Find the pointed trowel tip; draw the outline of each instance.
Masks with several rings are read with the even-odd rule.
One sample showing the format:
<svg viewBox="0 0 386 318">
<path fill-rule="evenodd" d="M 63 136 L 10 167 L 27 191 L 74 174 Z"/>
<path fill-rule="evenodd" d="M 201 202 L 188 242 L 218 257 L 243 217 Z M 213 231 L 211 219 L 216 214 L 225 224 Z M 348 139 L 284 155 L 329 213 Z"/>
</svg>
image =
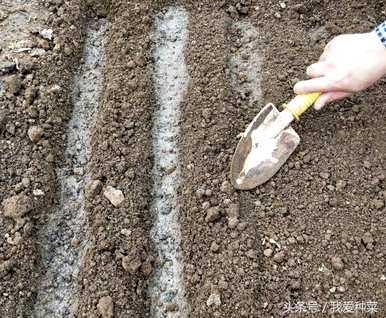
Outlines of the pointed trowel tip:
<svg viewBox="0 0 386 318">
<path fill-rule="evenodd" d="M 242 176 L 240 176 L 237 178 L 235 184 L 236 182 L 237 186 L 240 186 L 244 183 L 245 177 L 244 173 Z"/>
<path fill-rule="evenodd" d="M 251 190 L 268 181 L 280 168 L 299 144 L 300 140 L 299 136 L 290 126 L 281 130 L 279 134 L 274 133 L 277 127 L 281 127 L 281 121 L 277 122 L 279 112 L 274 105 L 268 104 L 261 110 L 248 127 L 238 144 L 232 159 L 231 168 L 231 182 L 235 189 L 242 190 Z"/>
</svg>

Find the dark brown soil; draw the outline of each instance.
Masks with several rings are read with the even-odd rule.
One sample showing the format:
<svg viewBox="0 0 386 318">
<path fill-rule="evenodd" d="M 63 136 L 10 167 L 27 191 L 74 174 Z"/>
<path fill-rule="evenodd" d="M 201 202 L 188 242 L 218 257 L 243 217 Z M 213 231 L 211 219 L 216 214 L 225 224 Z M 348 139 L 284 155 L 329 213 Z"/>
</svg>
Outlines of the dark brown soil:
<svg viewBox="0 0 386 318">
<path fill-rule="evenodd" d="M 293 84 L 304 76 L 306 66 L 316 60 L 329 40 L 342 32 L 368 32 L 376 23 L 385 20 L 386 5 L 380 1 L 290 1 L 282 8 L 279 1 L 199 1 L 181 0 L 176 3 L 189 11 L 189 37 L 185 53 L 190 82 L 181 110 L 180 152 L 182 178 L 179 193 L 186 289 L 192 317 L 284 317 L 284 304 L 315 301 L 322 306 L 334 302 L 377 302 L 379 318 L 386 315 L 385 251 L 386 247 L 386 137 L 385 80 L 362 94 L 330 106 L 321 112 L 310 111 L 294 127 L 303 140 L 298 149 L 273 179 L 256 190 L 240 192 L 232 189 L 228 178 L 231 157 L 238 141 L 237 137 L 265 103 L 272 102 L 279 105 L 291 98 Z M 113 207 L 102 193 L 87 202 L 87 214 L 91 232 L 90 245 L 79 279 L 79 302 L 71 308 L 75 317 L 102 317 L 100 308 L 112 301 L 114 317 L 149 317 L 148 281 L 157 265 L 156 253 L 149 237 L 152 220 L 150 216 L 152 152 L 151 133 L 153 111 L 156 105 L 151 78 L 152 48 L 151 36 L 155 14 L 175 1 L 40 1 L 41 8 L 53 14 L 35 23 L 54 30 L 55 40 L 48 43 L 47 54 L 39 58 L 31 58 L 29 54 L 11 53 L 2 47 L 0 62 L 18 57 L 18 69 L 14 66 L 4 74 L 0 72 L 0 203 L 17 194 L 26 194 L 33 202 L 22 226 L 17 228 L 13 219 L 0 215 L 0 317 L 30 317 L 39 282 L 43 280 L 37 235 L 58 202 L 58 184 L 55 171 L 61 165 L 65 144 L 65 131 L 72 109 L 70 95 L 74 74 L 80 61 L 85 27 L 92 20 L 106 16 L 110 23 L 103 91 L 96 122 L 92 131 L 90 171 L 92 178 L 122 191 L 126 199 L 120 207 Z M 257 28 L 263 62 L 261 83 L 264 102 L 252 106 L 232 88 L 228 73 L 230 53 L 237 51 L 241 35 L 231 27 L 237 21 L 249 22 Z M 43 127 L 43 138 L 33 144 L 27 134 L 29 126 Z M 0 4 L 0 23 L 10 13 Z M 32 28 L 29 36 L 36 42 L 39 38 Z M 220 298 L 220 304 L 210 304 L 213 295 Z M 317 317 L 334 316 L 331 312 L 313 315 Z M 38 189 L 44 192 L 43 196 L 34 195 Z M 40 39 L 37 45 L 47 47 Z M 59 84 L 60 90 L 49 90 Z M 367 316 L 360 311 L 356 317 Z"/>
<path fill-rule="evenodd" d="M 105 86 L 98 116 L 92 135 L 91 162 L 91 170 L 92 178 L 103 182 L 105 186 L 112 186 L 123 191 L 125 198 L 124 203 L 116 209 L 104 196 L 98 196 L 88 204 L 92 234 L 92 246 L 86 257 L 81 280 L 78 317 L 98 317 L 97 305 L 100 298 L 107 296 L 113 298 L 115 316 L 126 317 L 144 317 L 148 307 L 146 279 L 152 274 L 153 258 L 150 253 L 150 245 L 148 234 L 151 224 L 149 209 L 151 202 L 150 192 L 151 188 L 151 135 L 153 103 L 152 98 L 152 85 L 148 65 L 150 58 L 150 32 L 152 25 L 152 13 L 147 1 L 116 1 L 111 3 L 109 17 L 111 22 L 110 39 L 107 51 L 105 74 Z"/>
<path fill-rule="evenodd" d="M 204 5 L 189 5 L 190 18 L 189 39 L 186 56 L 191 79 L 183 107 L 183 113 L 181 137 L 182 177 L 181 196 L 181 217 L 183 240 L 183 249 L 186 261 L 186 282 L 192 309 L 192 317 L 248 317 L 256 315 L 256 309 L 260 286 L 259 277 L 261 254 L 256 214 L 253 213 L 253 204 L 245 199 L 248 194 L 238 194 L 233 191 L 228 181 L 229 162 L 236 139 L 234 132 L 239 131 L 243 109 L 238 107 L 234 97 L 230 95 L 231 88 L 226 73 L 228 54 L 231 44 L 228 32 L 232 20 L 220 5 L 209 1 Z M 207 307 L 207 301 L 211 294 L 219 294 L 222 302 L 221 306 Z M 212 209 L 220 209 L 221 218 L 214 222 L 206 222 L 206 216 Z M 240 214 L 238 227 L 229 228 L 227 214 Z M 213 244 L 218 245 L 218 250 L 213 248 Z"/>
<path fill-rule="evenodd" d="M 1 60 L 17 60 L 19 70 L 14 69 L 1 77 L 1 81 L 15 83 L 4 87 L 5 91 L 0 98 L 0 110 L 7 114 L 0 124 L 0 201 L 22 192 L 33 200 L 32 209 L 25 217 L 25 224 L 20 228 L 16 227 L 14 220 L 0 216 L 0 264 L 1 268 L 0 291 L 0 317 L 31 317 L 30 311 L 39 280 L 44 279 L 39 270 L 38 242 L 36 238 L 36 234 L 57 200 L 55 173 L 55 166 L 62 154 L 64 127 L 70 113 L 70 100 L 69 96 L 75 67 L 78 63 L 82 42 L 82 34 L 84 19 L 84 7 L 76 0 L 70 4 L 47 4 L 45 11 L 54 13 L 45 21 L 36 20 L 36 24 L 42 23 L 45 28 L 52 27 L 55 31 L 55 41 L 50 42 L 45 57 L 32 58 L 28 54 L 12 54 L 5 47 L 0 53 Z M 36 144 L 32 143 L 27 134 L 29 126 L 40 125 L 44 131 L 43 138 Z M 41 39 L 34 33 L 29 36 L 33 42 L 42 44 Z M 44 192 L 44 196 L 37 196 L 32 193 L 38 189 Z M 0 4 L 0 9 L 7 13 L 8 6 Z M 61 88 L 56 91 L 51 90 L 55 84 Z M 35 32 L 33 23 L 28 31 Z M 18 9 L 28 11 L 28 5 Z M 19 87 L 16 91 L 13 87 Z"/>
<path fill-rule="evenodd" d="M 384 83 L 380 83 L 376 87 L 356 97 L 328 107 L 320 113 L 310 111 L 295 128 L 303 140 L 297 152 L 273 180 L 259 189 L 255 199 L 262 203 L 254 209 L 259 218 L 258 224 L 262 238 L 273 238 L 280 244 L 286 255 L 284 263 L 277 264 L 270 258 L 265 257 L 262 269 L 262 288 L 259 304 L 269 303 L 267 307 L 261 314 L 278 316 L 282 310 L 280 304 L 287 302 L 309 301 L 313 300 L 323 305 L 333 301 L 378 302 L 379 317 L 386 314 L 386 285 L 383 279 L 385 256 L 384 251 L 386 240 L 385 230 L 386 224 L 384 202 L 384 171 L 386 157 L 385 126 L 385 108 L 381 96 L 385 95 Z M 345 2 L 315 1 L 291 6 L 282 13 L 282 19 L 269 19 L 275 6 L 272 1 L 263 5 L 259 13 L 255 12 L 252 19 L 259 22 L 259 27 L 265 29 L 265 62 L 263 68 L 263 91 L 267 100 L 279 103 L 290 96 L 293 83 L 299 78 L 303 78 L 305 66 L 317 60 L 325 44 L 335 35 L 346 32 L 369 32 L 376 22 L 383 20 L 385 7 L 376 1 L 366 2 Z M 338 271 L 333 265 L 335 257 L 341 258 L 345 266 Z M 358 316 L 366 316 L 360 311 Z"/>
<path fill-rule="evenodd" d="M 384 134 L 385 111 L 380 97 L 384 94 L 381 84 L 366 93 L 328 108 L 321 113 L 310 112 L 295 128 L 304 139 L 297 152 L 272 181 L 254 191 L 226 195 L 224 183 L 227 179 L 227 169 L 237 136 L 257 112 L 244 107 L 241 98 L 220 90 L 227 86 L 224 71 L 224 27 L 218 29 L 219 24 L 225 24 L 224 12 L 209 5 L 202 7 L 197 29 L 200 33 L 194 47 L 187 52 L 192 76 L 191 90 L 186 99 L 182 139 L 184 179 L 182 191 L 183 209 L 182 218 L 185 243 L 183 247 L 189 263 L 186 268 L 187 281 L 193 316 L 276 317 L 283 315 L 285 303 L 316 301 L 323 306 L 334 301 L 377 302 L 379 314 L 385 313 L 384 250 L 385 241 L 384 178 L 385 143 Z M 316 60 L 329 39 L 342 32 L 368 32 L 376 21 L 382 21 L 381 6 L 377 3 L 355 5 L 318 1 L 289 4 L 282 10 L 277 2 L 251 3 L 249 20 L 257 27 L 261 37 L 261 51 L 264 57 L 262 87 L 265 100 L 280 103 L 292 97 L 292 86 L 303 75 L 307 65 Z M 238 231 L 227 229 L 227 198 L 240 206 L 240 222 L 247 222 L 246 230 Z M 205 222 L 206 209 L 209 205 L 219 207 L 223 216 L 212 225 Z M 208 307 L 206 301 L 212 292 L 221 294 L 222 305 L 218 307 Z M 337 257 L 343 260 L 343 269 L 337 271 L 332 264 Z M 257 260 L 245 257 L 250 247 L 256 252 Z M 247 19 L 232 10 L 226 6 L 233 19 Z M 220 247 L 219 252 L 211 253 L 210 246 L 215 241 Z M 262 249 L 272 249 L 272 257 L 263 257 Z M 194 37 L 195 17 L 192 13 L 192 31 Z M 201 194 L 210 189 L 210 195 Z"/>
</svg>

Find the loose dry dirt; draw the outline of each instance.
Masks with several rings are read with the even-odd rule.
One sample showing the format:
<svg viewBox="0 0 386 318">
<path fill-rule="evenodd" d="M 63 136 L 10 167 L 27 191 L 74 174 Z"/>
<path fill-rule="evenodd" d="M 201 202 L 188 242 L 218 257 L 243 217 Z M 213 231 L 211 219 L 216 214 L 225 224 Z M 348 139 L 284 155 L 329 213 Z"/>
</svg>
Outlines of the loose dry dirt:
<svg viewBox="0 0 386 318">
<path fill-rule="evenodd" d="M 318 113 L 310 111 L 294 127 L 303 140 L 299 148 L 274 178 L 256 190 L 244 192 L 233 191 L 228 178 L 230 162 L 239 134 L 267 102 L 280 104 L 291 98 L 293 84 L 304 76 L 306 66 L 316 60 L 329 40 L 342 32 L 365 32 L 386 18 L 385 4 L 380 1 L 282 1 L 209 1 L 142 1 L 19 0 L 0 2 L 0 317 L 50 317 L 37 310 L 46 283 L 54 281 L 43 252 L 49 245 L 43 237 L 48 224 L 62 204 L 60 194 L 64 185 L 60 171 L 68 165 L 69 130 L 74 130 L 71 119 L 75 106 L 73 91 L 77 75 L 84 65 L 87 30 L 96 30 L 103 19 L 107 21 L 105 53 L 97 111 L 90 128 L 89 154 L 84 165 L 85 226 L 81 236 L 70 229 L 65 235 L 69 242 L 62 245 L 68 255 L 81 254 L 80 248 L 87 246 L 79 271 L 67 279 L 72 294 L 66 308 L 54 313 L 59 317 L 151 317 L 153 312 L 151 288 L 166 263 L 150 233 L 156 221 L 153 208 L 155 179 L 154 128 L 160 105 L 154 74 L 156 63 L 154 55 L 160 37 L 154 36 L 158 19 L 172 7 L 186 10 L 188 27 L 184 55 L 189 80 L 180 105 L 180 118 L 176 145 L 178 180 L 176 221 L 181 231 L 177 249 L 183 269 L 184 289 L 172 291 L 157 304 L 165 317 L 295 317 L 308 315 L 285 313 L 287 304 L 315 301 L 322 306 L 336 302 L 377 303 L 377 317 L 386 317 L 386 206 L 386 136 L 385 79 L 364 93 L 330 106 Z M 314 317 L 334 316 L 351 317 L 355 314 L 333 314 L 330 306 L 325 313 L 315 313 Z M 178 297 L 186 297 L 188 310 L 179 307 Z M 356 317 L 368 317 L 361 309 Z M 64 216 L 61 225 L 70 221 Z"/>
</svg>

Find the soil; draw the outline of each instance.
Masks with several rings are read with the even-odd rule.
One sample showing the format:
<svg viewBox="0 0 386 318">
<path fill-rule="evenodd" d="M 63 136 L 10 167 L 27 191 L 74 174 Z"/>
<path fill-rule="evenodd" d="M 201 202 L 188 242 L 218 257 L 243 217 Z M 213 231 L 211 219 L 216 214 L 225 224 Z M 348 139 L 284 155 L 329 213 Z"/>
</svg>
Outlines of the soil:
<svg viewBox="0 0 386 318">
<path fill-rule="evenodd" d="M 110 39 L 106 49 L 105 86 L 95 126 L 91 134 L 91 144 L 90 171 L 92 179 L 101 181 L 106 186 L 112 186 L 122 191 L 125 197 L 124 202 L 116 209 L 101 195 L 88 202 L 92 246 L 86 256 L 83 272 L 80 277 L 80 288 L 78 317 L 98 317 L 97 305 L 101 298 L 108 296 L 113 299 L 115 316 L 128 317 L 143 317 L 148 310 L 149 300 L 146 296 L 148 279 L 152 272 L 153 257 L 150 244 L 149 232 L 152 224 L 150 214 L 151 197 L 152 141 L 151 137 L 153 104 L 151 75 L 147 66 L 151 55 L 150 39 L 153 15 L 147 1 L 117 1 L 111 3 L 109 9 L 110 23 Z"/>
<path fill-rule="evenodd" d="M 19 0 L 1 2 L 0 8 L 0 92 L 0 237 L 0 317 L 31 317 L 39 288 L 47 277 L 42 262 L 39 234 L 59 204 L 60 181 L 57 172 L 63 165 L 66 142 L 66 131 L 73 107 L 71 96 L 75 74 L 81 62 L 86 27 L 103 18 L 109 21 L 104 72 L 104 85 L 94 126 L 91 130 L 91 144 L 88 175 L 95 181 L 92 193 L 86 200 L 88 246 L 82 270 L 76 278 L 78 292 L 77 301 L 70 307 L 71 317 L 150 317 L 149 283 L 160 264 L 150 233 L 153 223 L 151 211 L 153 179 L 152 125 L 157 104 L 152 77 L 155 15 L 172 5 L 184 7 L 189 14 L 185 59 L 190 79 L 182 104 L 178 148 L 181 174 L 178 193 L 185 287 L 192 317 L 294 317 L 300 314 L 285 314 L 286 304 L 315 301 L 322 306 L 340 302 L 377 302 L 379 318 L 386 315 L 385 251 L 386 247 L 386 138 L 385 79 L 365 92 L 330 106 L 320 112 L 309 111 L 294 127 L 302 139 L 302 143 L 275 177 L 262 186 L 250 191 L 234 191 L 229 182 L 230 161 L 240 133 L 267 102 L 279 105 L 291 98 L 293 84 L 303 78 L 306 66 L 317 60 L 325 45 L 334 36 L 346 32 L 367 32 L 386 17 L 385 4 L 380 1 L 356 1 L 298 0 L 289 2 L 244 0 L 236 1 L 183 0 L 175 1 L 106 1 Z M 255 42 L 259 45 L 259 58 L 245 56 L 261 69 L 253 82 L 257 93 L 250 94 L 236 85 L 232 57 L 243 51 L 244 38 L 239 24 L 253 26 L 257 31 Z M 123 191 L 124 201 L 116 206 L 103 193 L 112 189 Z M 318 312 L 314 317 L 334 316 L 331 306 L 325 313 Z M 362 311 L 356 317 L 367 317 Z"/>
<path fill-rule="evenodd" d="M 28 212 L 19 223 L 2 215 L 0 219 L 0 263 L 2 268 L 0 287 L 2 296 L 0 300 L 0 317 L 30 317 L 39 281 L 44 279 L 44 273 L 40 272 L 37 234 L 52 209 L 57 203 L 57 184 L 55 174 L 55 168 L 63 154 L 63 136 L 71 108 L 70 97 L 71 84 L 75 67 L 78 63 L 82 42 L 84 14 L 85 8 L 76 0 L 71 5 L 32 1 L 4 1 L 0 6 L 2 16 L 0 29 L 12 37 L 5 37 L 1 44 L 0 61 L 9 63 L 13 66 L 2 72 L 0 79 L 3 89 L 0 93 L 0 108 L 2 113 L 0 146 L 1 150 L 0 163 L 0 201 L 18 194 L 24 194 L 30 198 Z M 43 136 L 34 144 L 30 139 L 27 132 L 31 126 L 39 126 L 43 131 Z M 53 27 L 55 31 L 53 40 L 45 39 L 36 32 Z M 41 49 L 31 58 L 32 51 L 17 52 L 16 48 L 25 48 Z"/>
</svg>

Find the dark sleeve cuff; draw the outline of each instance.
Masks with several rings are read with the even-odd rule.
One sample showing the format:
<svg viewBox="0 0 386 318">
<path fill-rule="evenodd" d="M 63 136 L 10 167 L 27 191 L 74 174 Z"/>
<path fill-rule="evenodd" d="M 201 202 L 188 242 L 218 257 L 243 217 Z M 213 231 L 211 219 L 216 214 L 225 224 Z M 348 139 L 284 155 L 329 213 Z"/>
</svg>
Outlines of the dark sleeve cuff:
<svg viewBox="0 0 386 318">
<path fill-rule="evenodd" d="M 382 23 L 375 28 L 375 32 L 385 47 L 386 45 L 386 21 Z"/>
</svg>

